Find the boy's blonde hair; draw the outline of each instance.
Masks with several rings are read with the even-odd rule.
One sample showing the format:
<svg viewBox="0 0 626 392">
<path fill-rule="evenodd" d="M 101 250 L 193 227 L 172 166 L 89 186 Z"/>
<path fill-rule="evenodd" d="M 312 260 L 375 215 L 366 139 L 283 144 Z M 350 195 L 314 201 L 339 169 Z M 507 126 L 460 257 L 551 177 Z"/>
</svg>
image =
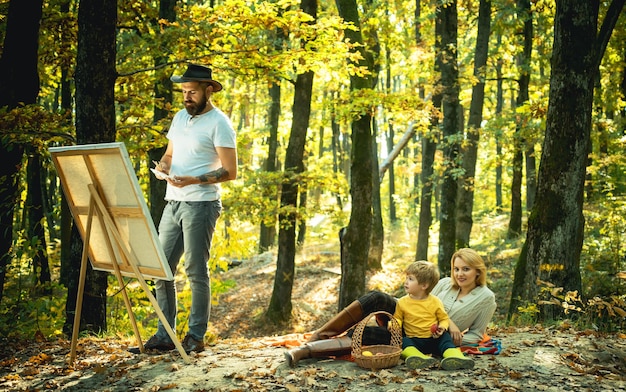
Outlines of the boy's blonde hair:
<svg viewBox="0 0 626 392">
<path fill-rule="evenodd" d="M 429 294 L 438 282 L 440 278 L 440 274 L 438 268 L 432 263 L 423 260 L 419 260 L 412 263 L 406 268 L 405 273 L 408 275 L 413 275 L 417 279 L 418 283 L 423 284 L 428 284 L 428 288 L 425 290 Z"/>
</svg>

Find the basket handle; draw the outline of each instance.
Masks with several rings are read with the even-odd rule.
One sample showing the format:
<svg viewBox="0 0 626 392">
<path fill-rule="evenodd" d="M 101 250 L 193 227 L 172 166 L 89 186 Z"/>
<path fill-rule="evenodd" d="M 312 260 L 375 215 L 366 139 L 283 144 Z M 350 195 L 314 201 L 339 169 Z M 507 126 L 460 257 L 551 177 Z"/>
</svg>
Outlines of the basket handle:
<svg viewBox="0 0 626 392">
<path fill-rule="evenodd" d="M 391 334 L 391 338 L 390 345 L 401 348 L 402 342 L 402 335 L 400 326 L 397 320 L 393 316 L 393 315 L 385 311 L 377 311 L 371 313 L 364 318 L 356 325 L 352 338 L 352 354 L 360 355 L 362 351 L 362 338 L 363 332 L 369 320 L 377 314 L 383 314 L 388 316 L 390 320 L 388 325 L 388 329 Z"/>
</svg>

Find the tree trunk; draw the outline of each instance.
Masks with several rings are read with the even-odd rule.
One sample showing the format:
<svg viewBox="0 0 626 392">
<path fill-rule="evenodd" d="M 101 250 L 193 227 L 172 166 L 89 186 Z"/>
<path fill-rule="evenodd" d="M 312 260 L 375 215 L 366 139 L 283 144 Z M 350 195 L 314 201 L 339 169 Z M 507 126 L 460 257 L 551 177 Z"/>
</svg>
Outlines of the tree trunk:
<svg viewBox="0 0 626 392">
<path fill-rule="evenodd" d="M 23 104 L 35 104 L 39 91 L 39 78 L 37 70 L 38 62 L 38 45 L 39 29 L 42 13 L 42 0 L 12 0 L 9 4 L 4 42 L 0 62 L 0 108 L 14 109 Z M 23 156 L 23 145 L 13 142 L 11 137 L 3 137 L 0 143 L 0 155 L 3 161 L 0 167 L 0 231 L 0 302 L 2 297 L 7 267 L 12 260 L 11 254 L 13 227 L 13 215 L 18 194 L 18 183 Z M 2 130 L 7 133 L 12 130 Z"/>
<path fill-rule="evenodd" d="M 279 225 L 277 266 L 272 294 L 266 315 L 271 322 L 278 323 L 290 320 L 292 305 L 291 301 L 295 270 L 296 236 L 296 229 L 298 222 L 298 200 L 299 188 L 297 175 L 303 171 L 303 155 L 309 119 L 313 77 L 312 71 L 298 76 L 295 84 L 292 128 L 285 158 L 285 170 L 287 178 L 282 186 L 281 199 L 281 212 L 279 216 Z"/>
<path fill-rule="evenodd" d="M 522 182 L 522 174 L 523 156 L 521 148 L 521 142 L 516 135 L 513 145 L 512 175 L 511 190 L 511 209 L 507 234 L 507 238 L 511 239 L 516 238 L 521 234 L 522 214 L 521 186 Z"/>
<path fill-rule="evenodd" d="M 389 220 L 391 225 L 394 225 L 397 220 L 396 205 L 394 196 L 395 194 L 395 173 L 393 163 L 393 159 L 388 167 L 389 175 Z M 386 70 L 386 93 L 391 94 L 393 90 L 391 84 L 392 79 L 391 74 L 391 66 L 392 62 L 391 57 L 391 51 L 387 45 L 385 52 L 387 65 Z M 392 121 L 385 121 L 388 125 L 387 150 L 387 155 L 391 156 L 394 146 L 394 129 Z M 375 156 L 376 162 L 378 162 L 378 158 Z M 381 218 L 381 226 L 382 224 L 382 216 Z M 376 139 L 375 136 L 374 140 L 374 144 Z"/>
<path fill-rule="evenodd" d="M 73 218 L 64 192 L 61 192 L 61 234 L 60 238 L 61 244 L 60 267 L 60 283 L 66 287 L 69 287 L 68 284 L 71 278 L 70 275 L 72 271 L 72 249 L 71 251 L 72 243 L 72 238 Z"/>
<path fill-rule="evenodd" d="M 502 138 L 501 132 L 498 132 L 494 135 L 496 147 L 496 160 L 495 179 L 496 213 L 502 213 L 503 207 L 502 182 L 502 143 L 500 139 Z M 504 106 L 503 87 L 503 78 L 502 67 L 503 61 L 502 57 L 498 57 L 496 61 L 496 67 L 495 65 L 497 83 L 496 84 L 496 111 L 495 109 L 496 119 L 500 118 Z M 500 33 L 497 37 L 497 42 L 496 49 L 497 53 L 501 45 L 501 36 Z"/>
<path fill-rule="evenodd" d="M 511 188 L 511 212 L 507 238 L 514 238 L 520 235 L 522 231 L 522 202 L 521 193 L 524 158 L 524 152 L 528 151 L 528 147 L 526 147 L 527 140 L 521 136 L 525 121 L 517 121 L 514 141 L 513 178 Z M 518 19 L 523 22 L 522 35 L 523 41 L 522 50 L 517 57 L 518 68 L 520 73 L 518 80 L 519 89 L 516 104 L 517 108 L 523 105 L 529 100 L 530 69 L 530 65 L 532 50 L 532 40 L 533 36 L 532 17 L 530 4 L 530 0 L 516 0 L 516 11 Z M 531 187 L 535 187 L 534 186 L 531 179 Z M 529 178 L 527 171 L 527 181 Z M 532 179 L 535 178 L 533 172 Z"/>
<path fill-rule="evenodd" d="M 372 137 L 370 128 L 372 117 L 367 114 L 352 122 L 352 142 L 351 189 L 352 206 L 349 223 L 343 237 L 341 266 L 342 272 L 340 286 L 340 295 L 338 307 L 338 311 L 344 308 L 365 293 L 365 281 L 370 244 L 372 217 L 372 164 L 371 149 Z"/>
<path fill-rule="evenodd" d="M 60 239 L 61 243 L 60 260 L 60 283 L 67 287 L 67 279 L 68 267 L 71 263 L 71 233 L 73 221 L 72 215 L 64 193 L 61 190 Z M 60 67 L 62 68 L 61 93 L 61 106 L 63 113 L 66 117 L 66 121 L 68 126 L 73 123 L 72 108 L 73 108 L 72 89 L 72 81 L 70 75 L 70 67 L 65 63 Z M 60 10 L 64 17 L 69 14 L 70 8 L 70 0 L 64 0 L 60 5 Z M 71 33 L 69 27 L 62 31 L 63 38 Z"/>
<path fill-rule="evenodd" d="M 149 191 L 150 213 L 151 217 L 156 228 L 158 228 L 166 202 L 164 198 L 165 196 L 167 181 L 158 180 L 154 175 L 149 175 Z M 165 152 L 167 146 L 150 148 L 148 151 L 148 165 L 152 168 L 152 162 L 160 160 Z"/>
<path fill-rule="evenodd" d="M 161 41 L 159 45 L 160 49 L 154 59 L 155 67 L 157 70 L 157 77 L 154 86 L 155 103 L 153 114 L 153 121 L 156 123 L 168 117 L 169 113 L 168 106 L 173 100 L 173 82 L 170 80 L 169 73 L 164 66 L 167 62 L 167 58 L 161 55 L 169 52 L 167 42 Z M 158 228 L 166 202 L 164 198 L 166 191 L 167 185 L 166 181 L 158 180 L 155 176 L 149 175 L 149 197 L 150 213 L 155 226 Z M 176 18 L 176 12 L 175 10 L 176 0 L 160 0 L 159 5 L 159 19 L 175 22 Z M 164 137 L 160 146 L 156 146 L 148 150 L 148 166 L 152 167 L 152 161 L 159 161 L 165 152 L 167 146 L 167 142 Z M 161 131 L 164 134 L 168 132 L 166 128 Z"/>
<path fill-rule="evenodd" d="M 438 131 L 439 118 L 438 113 L 441 107 L 441 94 L 436 87 L 432 97 L 433 114 L 431 114 L 430 127 L 430 131 L 427 135 L 423 135 L 421 139 L 421 149 L 422 147 L 420 180 L 422 188 L 420 193 L 419 202 L 419 217 L 418 230 L 415 260 L 428 260 L 428 254 L 430 231 L 433 218 L 432 213 L 432 201 L 434 185 L 434 162 L 437 146 L 437 141 L 440 137 Z M 415 0 L 415 41 L 417 45 L 423 45 L 421 34 L 421 4 L 419 0 Z M 435 46 L 437 53 L 441 54 L 441 17 L 438 13 L 435 22 Z M 435 59 L 434 70 L 435 77 L 440 77 L 440 64 L 441 58 L 439 54 Z M 423 89 L 420 89 L 420 95 L 423 99 Z M 435 86 L 439 86 L 439 80 L 436 81 Z"/>
<path fill-rule="evenodd" d="M 269 134 L 267 143 L 268 147 L 268 155 L 265 164 L 265 172 L 273 173 L 279 170 L 278 147 L 279 147 L 278 134 L 281 110 L 281 84 L 278 79 L 270 85 L 269 92 L 270 101 L 268 113 L 268 126 Z M 270 220 L 265 219 L 261 222 L 259 244 L 259 253 L 265 252 L 275 245 L 276 237 L 276 215 L 274 214 Z M 280 29 L 275 29 L 273 38 L 274 42 L 274 47 L 277 51 L 281 51 L 285 38 L 285 32 Z M 272 186 L 267 189 L 267 197 L 273 200 L 278 197 Z"/>
<path fill-rule="evenodd" d="M 388 170 L 389 176 L 388 175 L 389 181 L 389 221 L 392 226 L 397 220 L 396 207 L 394 198 L 395 192 L 395 175 L 393 161 L 391 163 Z M 393 124 L 389 121 L 388 126 L 387 151 L 388 155 L 391 153 L 394 146 L 394 131 Z"/>
<path fill-rule="evenodd" d="M 523 102 L 518 102 L 519 106 L 529 100 L 530 68 L 532 52 L 532 43 L 534 33 L 530 2 L 529 0 L 518 0 L 518 18 L 524 21 L 523 36 L 524 40 L 523 53 L 520 59 L 520 69 L 523 70 L 519 78 L 520 90 L 520 101 L 523 99 Z M 534 199 L 536 191 L 536 167 L 534 141 L 525 139 L 523 144 L 524 146 L 524 156 L 526 164 L 526 203 L 527 211 L 531 210 L 534 203 Z M 520 224 L 520 233 L 521 231 L 521 222 Z"/>
<path fill-rule="evenodd" d="M 296 235 L 296 228 L 299 220 L 298 207 L 298 195 L 300 191 L 298 175 L 304 171 L 304 152 L 311 111 L 312 88 L 314 75 L 312 71 L 297 75 L 294 89 L 293 118 L 289 141 L 285 158 L 285 167 L 286 179 L 283 183 L 281 195 L 281 212 L 279 216 L 280 227 L 278 238 L 279 242 L 278 247 L 277 266 L 272 294 L 266 314 L 266 318 L 271 322 L 277 324 L 288 321 L 291 316 L 292 305 L 291 301 L 295 271 Z M 302 0 L 301 9 L 316 19 L 317 15 L 317 0 Z"/>
<path fill-rule="evenodd" d="M 464 174 L 460 180 L 457 209 L 457 227 L 456 242 L 458 247 L 469 247 L 473 221 L 472 217 L 474 196 L 474 187 L 479 138 L 482 121 L 482 114 L 484 101 L 485 79 L 488 54 L 488 45 L 490 36 L 491 0 L 481 0 L 479 5 L 478 24 L 473 74 L 477 81 L 472 88 L 472 96 L 469 110 L 468 129 L 462 154 Z"/>
<path fill-rule="evenodd" d="M 534 204 L 535 199 L 535 195 L 537 188 L 536 184 L 537 180 L 536 171 L 536 160 L 535 156 L 536 152 L 533 144 L 529 143 L 526 147 L 525 154 L 525 159 L 526 165 L 525 164 L 526 173 L 526 207 L 527 211 L 531 211 Z"/>
<path fill-rule="evenodd" d="M 375 270 L 380 270 L 382 267 L 382 256 L 384 248 L 384 230 L 382 214 L 382 202 L 381 198 L 379 174 L 378 157 L 378 146 L 376 142 L 377 127 L 375 121 L 372 125 L 373 134 L 372 141 L 372 232 L 370 241 L 370 245 L 368 257 L 368 269 Z"/>
<path fill-rule="evenodd" d="M 380 188 L 381 182 L 376 179 L 379 171 L 378 156 L 378 147 L 374 136 L 371 139 L 372 166 L 372 227 L 368 257 L 368 267 L 377 270 L 382 269 L 382 256 L 384 249 L 384 235 L 382 203 Z M 380 66 L 373 61 L 373 58 L 379 58 L 381 50 L 377 30 L 373 25 L 363 30 L 364 38 L 368 46 L 367 48 L 368 54 L 372 60 L 368 65 L 372 75 L 370 81 L 372 89 L 377 83 Z M 377 123 L 373 120 L 371 126 L 372 136 L 378 133 Z M 374 5 L 373 0 L 366 0 L 365 5 L 366 9 L 371 9 Z M 367 13 L 365 13 L 362 26 L 368 26 Z M 390 73 L 388 73 L 388 82 L 390 79 Z M 390 189 L 391 195 L 394 189 Z M 394 208 L 390 204 L 390 210 Z M 390 168 L 390 176 L 392 175 L 391 170 Z"/>
<path fill-rule="evenodd" d="M 269 89 L 269 96 L 271 100 L 268 115 L 268 126 L 269 130 L 268 145 L 268 155 L 265 164 L 265 171 L 270 172 L 274 172 L 278 171 L 277 164 L 278 136 L 278 131 L 280 115 L 281 87 L 279 82 L 274 82 Z M 263 221 L 260 228 L 259 251 L 261 253 L 266 251 L 275 244 L 276 228 L 276 223 L 274 222 L 271 224 Z M 278 196 L 274 194 L 266 196 L 274 198 Z"/>
<path fill-rule="evenodd" d="M 27 170 L 28 192 L 25 208 L 27 211 L 27 216 L 28 238 L 35 249 L 31 249 L 32 255 L 32 261 L 35 283 L 44 287 L 44 292 L 49 293 L 50 291 L 51 276 L 48 258 L 46 237 L 43 224 L 44 220 L 43 201 L 43 189 L 42 184 L 43 178 L 41 168 L 41 158 L 37 149 L 31 147 L 29 152 Z"/>
<path fill-rule="evenodd" d="M 116 75 L 115 62 L 116 54 L 117 0 L 92 0 L 80 2 L 78 17 L 78 38 L 77 63 L 75 76 L 76 90 L 76 132 L 78 144 L 102 143 L 116 141 L 114 88 Z M 106 294 L 108 273 L 93 271 L 89 265 L 85 283 L 83 307 L 81 315 L 80 329 L 98 333 L 106 330 Z M 72 293 L 77 294 L 76 287 L 70 286 L 78 283 L 81 261 L 80 252 L 72 251 L 69 274 L 68 299 L 66 305 L 65 331 L 71 331 L 75 310 L 75 298 L 69 298 Z M 82 249 L 82 242 L 71 245 L 73 249 Z M 72 241 L 81 241 L 78 235 L 72 235 Z"/>
<path fill-rule="evenodd" d="M 622 97 L 626 97 L 626 67 L 622 68 L 622 76 L 619 90 L 621 93 Z M 624 105 L 621 109 L 620 113 L 623 120 L 626 120 L 626 105 Z M 623 50 L 622 57 L 622 63 L 626 63 L 626 47 L 625 47 L 621 50 Z"/>
<path fill-rule="evenodd" d="M 304 246 L 307 230 L 307 222 L 305 218 L 299 214 L 297 220 L 298 224 L 297 237 L 296 244 L 298 248 Z M 307 187 L 305 183 L 304 185 L 300 185 L 299 198 L 299 208 L 303 210 L 307 210 L 307 200 L 308 196 Z"/>
<path fill-rule="evenodd" d="M 368 112 L 353 120 L 351 127 L 352 132 L 351 137 L 352 146 L 351 155 L 350 178 L 352 205 L 349 223 L 343 236 L 341 266 L 342 270 L 338 308 L 339 311 L 365 293 L 365 281 L 371 234 L 372 216 L 372 133 L 371 126 L 373 115 Z M 339 15 L 347 22 L 351 22 L 357 27 L 357 31 L 345 30 L 346 39 L 353 43 L 360 44 L 364 43 L 356 0 L 336 0 Z M 351 91 L 374 88 L 376 82 L 374 78 L 352 74 L 350 80 L 350 87 Z M 361 55 L 359 65 L 366 66 L 368 70 L 373 71 L 375 66 L 371 53 L 361 46 L 357 49 Z"/>
<path fill-rule="evenodd" d="M 444 115 L 443 124 L 443 157 L 445 166 L 441 189 L 441 205 L 438 261 L 439 269 L 445 277 L 450 271 L 450 259 L 455 251 L 456 241 L 456 210 L 457 180 L 455 176 L 459 146 L 457 138 L 459 131 L 459 88 L 457 58 L 457 7 L 456 0 L 448 1 L 444 6 L 438 6 L 438 11 L 441 15 L 442 25 L 441 31 L 442 59 L 440 65 L 443 94 L 442 106 Z"/>
<path fill-rule="evenodd" d="M 434 180 L 433 176 L 434 172 L 434 162 L 437 145 L 435 136 L 425 135 L 421 139 L 422 150 L 421 173 L 421 181 L 422 187 L 420 199 L 420 206 L 418 230 L 418 236 L 415 260 L 428 260 L 428 255 L 430 228 L 433 219 L 432 208 L 432 203 L 434 184 Z M 438 119 L 436 115 L 431 122 L 431 130 L 436 133 Z M 440 105 L 440 97 L 438 94 L 438 98 L 433 97 L 433 105 L 437 99 Z"/>
<path fill-rule="evenodd" d="M 343 151 L 342 146 L 340 140 L 340 129 L 339 125 L 336 120 L 336 115 L 334 109 L 331 112 L 331 122 L 332 138 L 331 147 L 333 159 L 333 173 L 338 175 L 338 174 L 343 172 Z M 339 210 L 343 210 L 343 202 L 341 197 L 339 193 L 335 191 L 335 196 L 337 204 Z"/>
<path fill-rule="evenodd" d="M 582 213 L 584 185 L 590 140 L 594 80 L 598 76 L 600 62 L 613 29 L 626 0 L 615 0 L 610 4 L 602 28 L 597 29 L 599 3 L 585 0 L 557 0 L 556 7 L 553 52 L 551 61 L 550 96 L 546 124 L 546 134 L 544 139 L 538 177 L 538 186 L 536 202 L 529 218 L 526 242 L 517 264 L 509 312 L 509 317 L 516 311 L 518 306 L 536 302 L 538 291 L 537 279 L 549 282 L 568 291 L 581 290 L 580 259 L 583 238 L 584 218 Z M 550 318 L 561 312 L 558 308 L 544 309 L 543 317 Z"/>
</svg>

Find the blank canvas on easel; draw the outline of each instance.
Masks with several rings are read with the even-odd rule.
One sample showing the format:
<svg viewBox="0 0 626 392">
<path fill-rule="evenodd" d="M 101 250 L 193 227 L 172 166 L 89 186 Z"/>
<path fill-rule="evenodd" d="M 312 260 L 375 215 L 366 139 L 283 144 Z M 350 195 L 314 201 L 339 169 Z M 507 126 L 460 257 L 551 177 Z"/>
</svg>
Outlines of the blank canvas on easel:
<svg viewBox="0 0 626 392">
<path fill-rule="evenodd" d="M 189 358 L 146 283 L 145 278 L 173 280 L 173 275 L 164 254 L 128 154 L 123 143 L 105 143 L 97 144 L 50 148 L 50 152 L 60 178 L 67 201 L 84 243 L 78 289 L 70 355 L 70 362 L 75 362 L 85 280 L 89 258 L 93 269 L 114 273 L 120 285 L 124 288 L 123 275 L 136 278 L 153 306 L 162 324 L 184 360 L 189 364 Z M 123 289 L 122 293 L 141 352 L 145 351 L 127 292 Z"/>
<path fill-rule="evenodd" d="M 98 191 L 122 239 L 122 244 L 129 253 L 134 254 L 143 277 L 156 279 L 173 280 L 173 275 L 168 265 L 155 228 L 124 143 L 108 143 L 50 148 L 50 152 L 62 184 L 70 208 L 79 231 L 84 240 L 91 195 L 87 184 L 92 184 Z M 107 244 L 107 235 L 102 218 L 96 215 L 92 223 L 89 245 L 89 258 L 94 269 L 109 272 L 114 272 L 113 263 L 117 262 L 122 275 L 134 277 L 135 273 L 124 257 L 112 257 Z"/>
</svg>

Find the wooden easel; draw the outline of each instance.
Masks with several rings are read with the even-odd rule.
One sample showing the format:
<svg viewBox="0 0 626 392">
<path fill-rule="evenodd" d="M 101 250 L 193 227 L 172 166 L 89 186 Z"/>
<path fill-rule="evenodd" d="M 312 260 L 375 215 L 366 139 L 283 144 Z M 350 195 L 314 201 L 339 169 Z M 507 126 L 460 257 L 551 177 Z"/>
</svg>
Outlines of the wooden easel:
<svg viewBox="0 0 626 392">
<path fill-rule="evenodd" d="M 71 346 L 70 364 L 75 363 L 77 342 L 79 330 L 88 259 L 89 245 L 94 215 L 97 214 L 104 226 L 106 233 L 106 246 L 113 261 L 113 272 L 122 288 L 121 292 L 128 312 L 131 323 L 139 345 L 140 353 L 145 351 L 130 301 L 127 294 L 118 263 L 118 261 L 125 261 L 131 268 L 157 314 L 166 331 L 185 362 L 190 363 L 191 361 L 165 317 L 156 300 L 141 273 L 138 267 L 139 263 L 133 253 L 128 251 L 123 244 L 123 240 L 98 191 L 93 184 L 87 184 L 90 194 L 90 200 L 82 255 L 78 289 L 72 337 Z"/>
</svg>

